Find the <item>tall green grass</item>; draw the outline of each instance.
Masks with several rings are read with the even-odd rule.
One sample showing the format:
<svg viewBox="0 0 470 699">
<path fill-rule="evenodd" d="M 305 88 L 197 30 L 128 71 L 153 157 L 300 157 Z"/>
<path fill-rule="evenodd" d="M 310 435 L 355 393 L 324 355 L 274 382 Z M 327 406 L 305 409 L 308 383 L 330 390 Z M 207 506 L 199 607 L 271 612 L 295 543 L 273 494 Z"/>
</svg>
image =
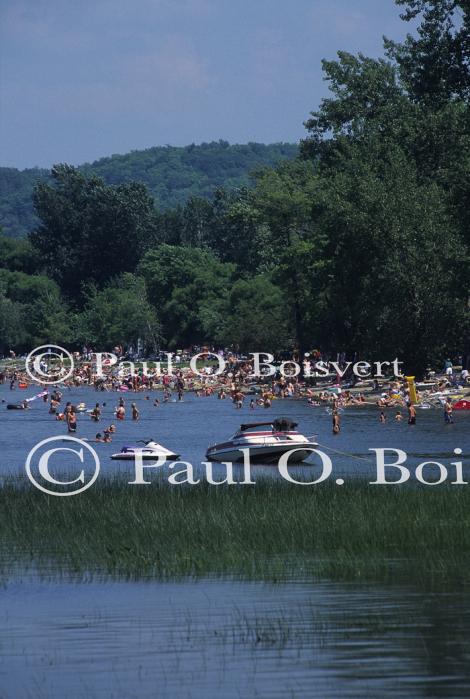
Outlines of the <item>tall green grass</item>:
<svg viewBox="0 0 470 699">
<path fill-rule="evenodd" d="M 131 577 L 167 577 L 229 574 L 270 580 L 327 576 L 334 579 L 411 580 L 429 584 L 436 582 L 467 582 L 470 578 L 470 491 L 464 486 L 425 488 L 397 486 L 371 486 L 359 481 L 343 485 L 295 486 L 282 481 L 266 480 L 251 486 L 169 486 L 164 480 L 147 486 L 133 486 L 117 481 L 103 481 L 76 497 L 60 498 L 46 495 L 31 486 L 20 487 L 14 482 L 6 482 L 0 490 L 0 548 L 3 570 L 7 571 L 16 564 L 23 566 L 30 564 L 49 570 Z"/>
</svg>

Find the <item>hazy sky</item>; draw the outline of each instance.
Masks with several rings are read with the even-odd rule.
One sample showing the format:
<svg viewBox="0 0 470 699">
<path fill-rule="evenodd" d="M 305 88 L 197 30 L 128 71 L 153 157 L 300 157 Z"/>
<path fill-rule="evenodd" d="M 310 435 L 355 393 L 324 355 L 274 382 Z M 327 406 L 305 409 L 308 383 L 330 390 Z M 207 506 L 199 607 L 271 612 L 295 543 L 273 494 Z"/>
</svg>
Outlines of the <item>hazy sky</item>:
<svg viewBox="0 0 470 699">
<path fill-rule="evenodd" d="M 304 133 L 303 122 L 327 92 L 320 64 L 322 57 L 333 58 L 337 49 L 380 55 L 382 34 L 400 39 L 410 27 L 399 19 L 399 10 L 392 0 L 171 0 L 0 0 L 1 103 L 0 108 L 0 164 L 18 167 L 47 166 L 60 161 L 76 164 L 112 154 L 164 144 L 183 145 L 222 138 L 232 142 L 297 141 Z"/>
</svg>

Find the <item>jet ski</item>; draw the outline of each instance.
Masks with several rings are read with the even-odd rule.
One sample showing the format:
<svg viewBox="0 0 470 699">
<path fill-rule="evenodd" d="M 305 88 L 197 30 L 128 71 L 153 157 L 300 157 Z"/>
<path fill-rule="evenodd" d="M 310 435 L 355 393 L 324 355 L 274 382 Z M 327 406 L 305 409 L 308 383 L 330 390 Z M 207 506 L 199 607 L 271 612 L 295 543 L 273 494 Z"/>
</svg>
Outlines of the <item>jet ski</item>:
<svg viewBox="0 0 470 699">
<path fill-rule="evenodd" d="M 143 447 L 132 445 L 124 445 L 120 452 L 116 453 L 111 456 L 111 460 L 117 460 L 134 461 L 137 456 L 143 460 L 157 460 L 163 456 L 167 461 L 177 460 L 180 455 L 175 453 L 152 440 L 144 441 L 140 440 L 139 443 L 143 443 Z"/>
</svg>

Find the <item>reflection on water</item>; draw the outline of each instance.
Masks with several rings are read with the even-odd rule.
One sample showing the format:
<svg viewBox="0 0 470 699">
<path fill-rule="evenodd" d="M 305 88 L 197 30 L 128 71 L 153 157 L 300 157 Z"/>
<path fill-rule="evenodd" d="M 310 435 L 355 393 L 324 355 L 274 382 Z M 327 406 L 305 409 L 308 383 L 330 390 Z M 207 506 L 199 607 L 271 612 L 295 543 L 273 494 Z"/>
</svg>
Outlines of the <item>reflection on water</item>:
<svg viewBox="0 0 470 699">
<path fill-rule="evenodd" d="M 212 580 L 173 583 L 43 582 L 31 578 L 7 583 L 0 599 L 0 621 L 3 633 L 0 672 L 1 696 L 5 699 L 36 697 L 127 697 L 217 698 L 254 697 L 468 697 L 470 693 L 470 605 L 464 592 L 427 594 L 398 586 L 385 588 L 363 585 L 294 583 L 278 585 Z"/>
</svg>

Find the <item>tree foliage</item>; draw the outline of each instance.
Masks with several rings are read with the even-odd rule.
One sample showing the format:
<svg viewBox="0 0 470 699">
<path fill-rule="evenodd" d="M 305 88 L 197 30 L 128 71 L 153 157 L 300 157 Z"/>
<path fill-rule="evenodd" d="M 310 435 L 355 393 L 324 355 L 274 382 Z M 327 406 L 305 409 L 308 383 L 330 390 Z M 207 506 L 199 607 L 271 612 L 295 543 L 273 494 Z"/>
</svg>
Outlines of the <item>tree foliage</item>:
<svg viewBox="0 0 470 699">
<path fill-rule="evenodd" d="M 91 280 L 100 286 L 123 271 L 133 272 L 155 233 L 155 213 L 152 201 L 143 185 L 136 183 L 114 186 L 105 185 L 103 181 L 95 176 L 88 178 L 71 166 L 58 166 L 52 169 L 53 185 L 40 183 L 34 192 L 34 205 L 41 222 L 37 229 L 29 235 L 31 242 L 40 255 L 46 270 L 50 276 L 56 280 L 72 303 L 80 306 L 82 286 Z"/>
<path fill-rule="evenodd" d="M 159 347 L 161 342 L 161 327 L 154 308 L 149 302 L 143 279 L 129 273 L 124 273 L 107 284 L 103 289 L 99 290 L 92 284 L 86 290 L 86 302 L 83 312 L 77 316 L 76 339 L 89 346 L 104 348 L 108 349 L 123 342 L 136 348 L 140 339 L 148 350 L 153 351 Z"/>
</svg>

